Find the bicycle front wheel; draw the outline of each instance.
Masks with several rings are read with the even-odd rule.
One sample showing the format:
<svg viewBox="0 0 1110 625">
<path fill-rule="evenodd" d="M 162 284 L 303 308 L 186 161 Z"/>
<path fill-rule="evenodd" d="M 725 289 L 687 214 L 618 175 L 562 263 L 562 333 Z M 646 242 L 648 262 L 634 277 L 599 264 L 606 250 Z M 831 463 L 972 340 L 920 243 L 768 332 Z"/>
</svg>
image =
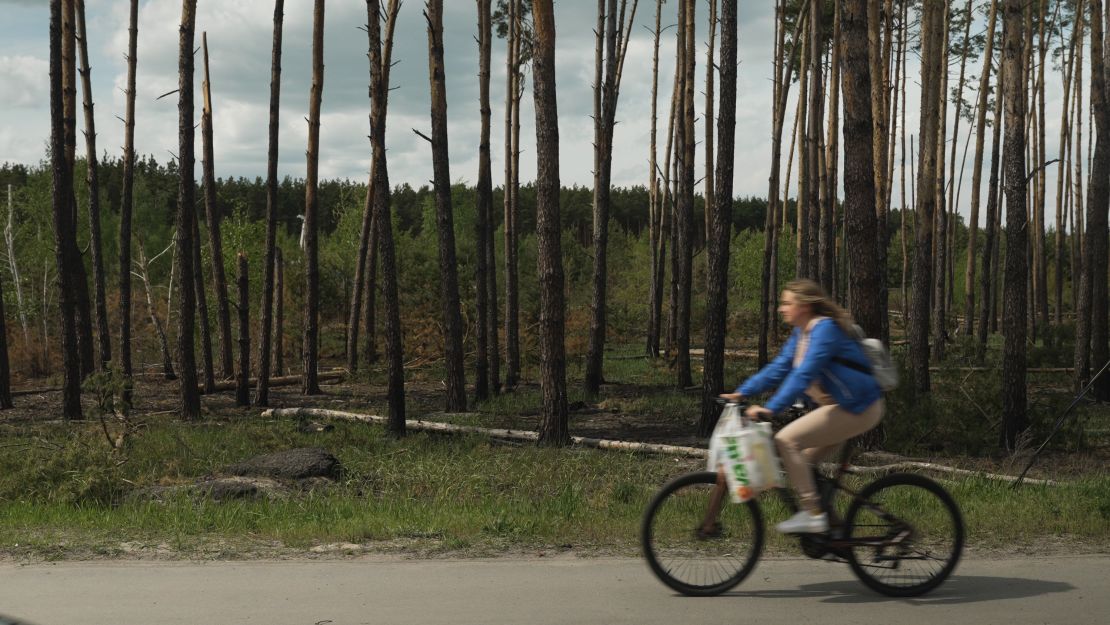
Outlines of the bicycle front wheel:
<svg viewBox="0 0 1110 625">
<path fill-rule="evenodd" d="M 712 472 L 698 472 L 681 476 L 666 484 L 652 500 L 644 515 L 641 528 L 641 542 L 644 554 L 652 571 L 664 584 L 681 593 L 694 596 L 708 596 L 722 593 L 737 585 L 752 571 L 762 550 L 764 534 L 762 516 L 754 499 L 739 505 L 730 502 L 726 493 L 716 517 L 715 531 L 709 536 L 699 536 L 698 529 L 705 526 L 718 475 Z"/>
<path fill-rule="evenodd" d="M 922 595 L 936 588 L 953 572 L 961 556 L 965 532 L 963 522 L 955 501 L 938 483 L 924 476 L 912 474 L 890 474 L 868 485 L 853 500 L 848 512 L 845 539 L 852 545 L 848 551 L 850 566 L 858 578 L 871 589 L 888 596 L 906 597 Z"/>
</svg>

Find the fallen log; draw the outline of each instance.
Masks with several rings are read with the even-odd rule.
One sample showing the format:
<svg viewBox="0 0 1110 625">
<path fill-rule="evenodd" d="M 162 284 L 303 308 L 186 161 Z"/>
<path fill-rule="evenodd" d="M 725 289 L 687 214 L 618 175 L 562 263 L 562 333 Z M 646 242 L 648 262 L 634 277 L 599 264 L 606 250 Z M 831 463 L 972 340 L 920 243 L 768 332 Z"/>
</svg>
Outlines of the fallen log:
<svg viewBox="0 0 1110 625">
<path fill-rule="evenodd" d="M 699 458 L 707 457 L 707 449 L 695 447 L 625 441 L 577 436 L 571 436 L 571 444 L 600 449 L 630 451 Z M 536 431 L 489 428 L 451 424 L 442 422 L 408 419 L 405 426 L 411 430 L 453 433 L 482 434 L 494 438 L 535 442 L 539 439 Z M 905 460 L 900 460 L 893 463 L 876 466 L 851 465 L 850 472 L 863 474 L 887 473 L 907 469 L 918 469 L 1002 481 L 1014 481 L 1014 477 L 955 468 L 933 463 Z M 387 424 L 387 417 L 319 408 L 290 408 L 268 409 L 262 412 L 262 417 L 275 418 L 316 418 L 350 420 L 378 424 Z M 1055 481 L 1026 479 L 1026 483 L 1037 485 L 1058 485 Z M 899 458 L 891 454 L 873 454 L 877 458 Z M 868 452 L 860 455 L 868 458 Z M 828 467 L 835 468 L 831 463 Z"/>
</svg>

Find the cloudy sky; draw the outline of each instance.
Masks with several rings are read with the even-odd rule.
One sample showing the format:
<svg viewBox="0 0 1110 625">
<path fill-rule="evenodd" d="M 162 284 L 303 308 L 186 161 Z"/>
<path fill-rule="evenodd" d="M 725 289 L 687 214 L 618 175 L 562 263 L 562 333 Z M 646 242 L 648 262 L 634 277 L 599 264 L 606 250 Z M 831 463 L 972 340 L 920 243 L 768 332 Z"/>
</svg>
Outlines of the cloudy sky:
<svg viewBox="0 0 1110 625">
<path fill-rule="evenodd" d="M 203 30 L 208 34 L 215 121 L 215 163 L 218 176 L 265 176 L 273 0 L 198 1 L 197 47 Z M 369 170 L 367 37 L 360 28 L 366 21 L 365 1 L 331 0 L 326 9 L 320 176 L 363 180 Z M 4 16 L 0 35 L 0 161 L 36 162 L 43 158 L 49 135 L 48 102 L 48 0 L 0 0 Z M 592 0 L 556 1 L 558 100 L 561 144 L 560 167 L 563 185 L 592 185 L 592 98 L 595 4 Z M 739 61 L 735 195 L 765 195 L 770 149 L 771 54 L 773 46 L 773 1 L 740 2 Z M 405 1 L 397 29 L 387 134 L 392 183 L 422 185 L 432 178 L 430 146 L 411 131 L 429 132 L 427 37 L 421 0 Z M 177 87 L 177 35 L 181 6 L 180 0 L 140 0 L 136 150 L 165 162 L 177 148 L 176 97 L 155 98 Z M 474 0 L 445 0 L 445 37 L 451 178 L 473 183 L 477 179 L 478 109 L 476 12 Z M 652 33 L 655 2 L 641 0 L 626 63 L 617 116 L 613 185 L 645 184 L 650 130 Z M 126 66 L 127 0 L 86 0 L 99 151 L 120 154 Z M 312 0 L 285 0 L 279 173 L 296 177 L 304 176 L 310 68 Z M 503 42 L 495 39 L 492 64 L 493 168 L 496 183 L 503 165 L 502 150 L 505 75 Z M 535 176 L 533 112 L 530 83 L 522 104 L 522 181 Z M 661 50 L 660 142 L 665 129 L 675 45 L 671 28 Z M 1053 73 L 1048 80 L 1048 155 L 1053 159 L 1058 141 L 1060 78 Z M 910 60 L 907 117 L 911 134 L 918 125 L 917 63 Z M 704 51 L 706 4 L 699 2 L 698 38 Z M 664 7 L 663 25 L 673 24 L 676 2 Z M 1050 169 L 1049 202 L 1054 202 L 1055 166 Z M 698 66 L 699 82 L 704 82 L 704 56 Z M 968 127 L 964 122 L 959 143 L 961 152 Z M 698 119 L 698 136 L 704 136 L 703 117 Z M 969 166 L 962 192 L 968 197 Z M 958 65 L 951 67 L 953 84 L 958 75 Z M 698 95 L 699 116 L 705 96 Z M 198 54 L 198 95 L 201 78 Z"/>
</svg>

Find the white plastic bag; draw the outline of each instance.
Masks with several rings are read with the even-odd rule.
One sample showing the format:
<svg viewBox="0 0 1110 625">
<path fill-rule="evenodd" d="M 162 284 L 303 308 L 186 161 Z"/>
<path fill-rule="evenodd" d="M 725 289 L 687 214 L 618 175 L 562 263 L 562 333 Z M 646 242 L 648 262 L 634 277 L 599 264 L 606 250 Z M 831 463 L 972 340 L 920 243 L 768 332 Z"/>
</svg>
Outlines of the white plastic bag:
<svg viewBox="0 0 1110 625">
<path fill-rule="evenodd" d="M 726 477 L 729 493 L 733 502 L 742 503 L 758 495 L 763 490 L 784 486 L 784 481 L 780 462 L 775 450 L 771 424 L 767 422 L 752 422 L 743 417 L 736 405 L 728 405 L 722 415 L 710 440 L 707 469 L 711 471 L 723 471 Z"/>
</svg>

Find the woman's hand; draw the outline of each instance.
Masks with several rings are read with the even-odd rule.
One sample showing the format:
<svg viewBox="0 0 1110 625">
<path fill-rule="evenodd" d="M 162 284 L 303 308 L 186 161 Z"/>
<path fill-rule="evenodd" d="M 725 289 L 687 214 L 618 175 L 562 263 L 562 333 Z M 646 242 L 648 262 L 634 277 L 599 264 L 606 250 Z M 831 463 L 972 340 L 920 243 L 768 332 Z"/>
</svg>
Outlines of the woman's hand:
<svg viewBox="0 0 1110 625">
<path fill-rule="evenodd" d="M 735 403 L 739 403 L 743 399 L 743 395 L 739 393 L 724 393 L 719 395 L 720 398 L 725 399 L 731 402 Z"/>
<path fill-rule="evenodd" d="M 762 420 L 764 417 L 769 418 L 774 415 L 772 411 L 759 405 L 751 405 L 745 412 L 745 416 L 752 420 Z"/>
</svg>

